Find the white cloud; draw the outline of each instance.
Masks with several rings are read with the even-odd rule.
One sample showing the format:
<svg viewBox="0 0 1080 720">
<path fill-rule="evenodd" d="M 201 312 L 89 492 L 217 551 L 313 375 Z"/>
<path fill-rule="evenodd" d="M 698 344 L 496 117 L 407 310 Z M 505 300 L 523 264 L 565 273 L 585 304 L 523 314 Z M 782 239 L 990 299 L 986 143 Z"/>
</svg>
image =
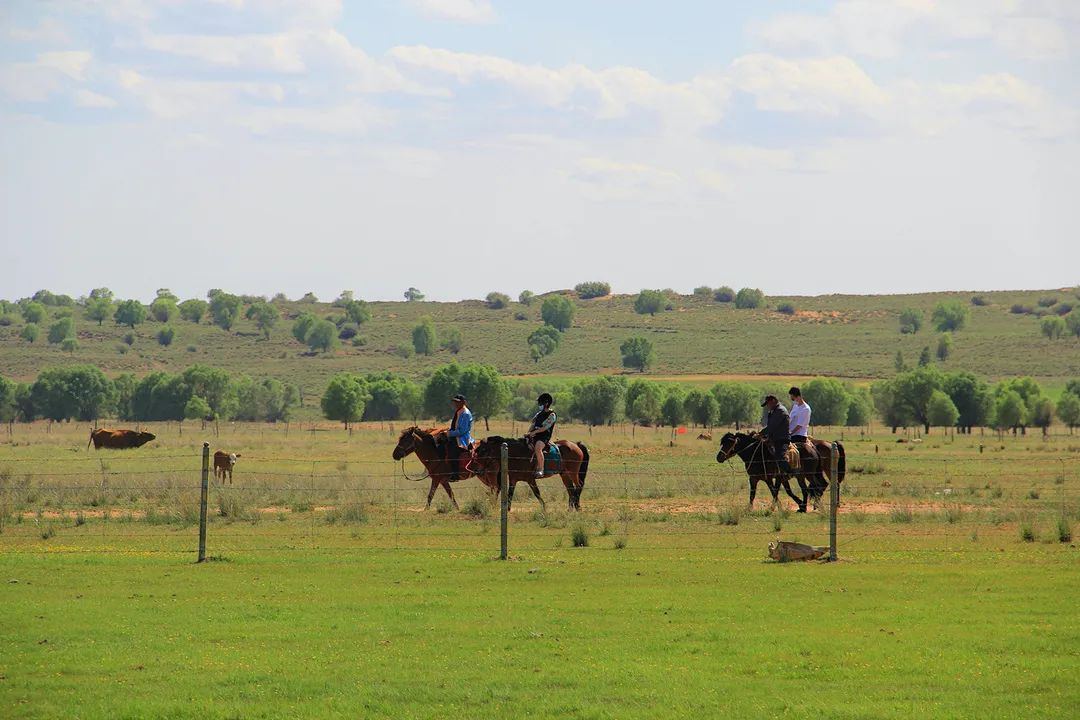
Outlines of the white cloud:
<svg viewBox="0 0 1080 720">
<path fill-rule="evenodd" d="M 91 53 L 83 51 L 60 51 L 39 53 L 34 61 L 0 65 L 0 92 L 14 102 L 41 102 L 71 83 L 84 80 L 92 58 Z"/>
<path fill-rule="evenodd" d="M 75 92 L 74 98 L 75 104 L 80 107 L 91 108 L 108 108 L 115 107 L 117 104 L 115 100 L 104 95 L 85 89 L 81 89 Z"/>
<path fill-rule="evenodd" d="M 954 48 L 957 41 L 987 41 L 1018 58 L 1043 60 L 1067 56 L 1077 39 L 1077 7 L 1075 3 L 1050 0 L 951 0 L 944 2 L 929 0 L 838 0 L 826 14 L 783 13 L 756 25 L 755 35 L 769 47 L 782 52 L 829 54 L 839 53 L 878 58 L 895 58 L 910 49 Z"/>
<path fill-rule="evenodd" d="M 91 53 L 84 51 L 55 51 L 42 53 L 37 56 L 36 64 L 41 67 L 53 69 L 75 80 L 83 80 L 87 69 L 92 59 Z"/>
<path fill-rule="evenodd" d="M 410 4 L 422 14 L 431 18 L 471 24 L 481 24 L 490 23 L 495 20 L 495 13 L 490 0 L 410 0 Z"/>
<path fill-rule="evenodd" d="M 833 57 L 821 59 L 789 60 L 770 55 L 756 54 L 739 57 L 732 63 L 731 73 L 735 87 L 754 96 L 759 109 L 768 111 L 803 112 L 834 116 L 852 110 L 870 114 L 882 108 L 888 101 L 888 95 L 851 59 L 844 57 Z"/>
</svg>

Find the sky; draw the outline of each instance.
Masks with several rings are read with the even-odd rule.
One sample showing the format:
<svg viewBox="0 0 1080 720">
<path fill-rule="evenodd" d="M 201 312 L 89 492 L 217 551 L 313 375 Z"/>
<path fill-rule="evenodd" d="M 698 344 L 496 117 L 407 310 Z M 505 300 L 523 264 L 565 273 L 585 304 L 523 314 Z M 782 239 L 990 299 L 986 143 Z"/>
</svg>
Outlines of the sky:
<svg viewBox="0 0 1080 720">
<path fill-rule="evenodd" d="M 345 288 L 366 299 L 398 299 L 412 285 L 439 301 L 565 288 L 587 280 L 607 280 L 616 292 L 707 286 L 755 286 L 775 295 L 1049 288 L 1080 284 L 1080 3 L 1073 0 L 651 0 L 5 0 L 0 6 L 0 297 L 15 299 L 44 288 L 77 296 L 107 285 L 119 296 L 149 299 L 162 286 L 188 298 L 218 287 L 237 293 L 335 296 Z"/>
</svg>

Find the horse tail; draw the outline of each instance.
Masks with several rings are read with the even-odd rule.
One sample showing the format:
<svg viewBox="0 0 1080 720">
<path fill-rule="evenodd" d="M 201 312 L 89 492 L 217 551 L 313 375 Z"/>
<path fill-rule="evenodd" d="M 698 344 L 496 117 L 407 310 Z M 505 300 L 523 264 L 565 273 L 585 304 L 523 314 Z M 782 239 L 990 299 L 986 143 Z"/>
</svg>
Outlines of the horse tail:
<svg viewBox="0 0 1080 720">
<path fill-rule="evenodd" d="M 839 484 L 843 482 L 846 474 L 846 455 L 842 443 L 836 441 L 836 445 L 839 454 L 838 461 L 838 469 L 836 481 Z"/>
<path fill-rule="evenodd" d="M 583 455 L 583 459 L 579 467 L 578 475 L 579 489 L 583 487 L 585 482 L 590 460 L 590 453 L 587 447 L 584 443 L 578 442 L 577 444 Z"/>
</svg>

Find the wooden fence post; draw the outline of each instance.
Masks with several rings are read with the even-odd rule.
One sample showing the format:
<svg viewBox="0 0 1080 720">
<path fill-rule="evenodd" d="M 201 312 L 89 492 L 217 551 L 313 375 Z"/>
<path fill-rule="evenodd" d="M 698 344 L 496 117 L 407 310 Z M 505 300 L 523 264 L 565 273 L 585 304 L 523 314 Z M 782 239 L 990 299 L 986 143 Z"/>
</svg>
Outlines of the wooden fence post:
<svg viewBox="0 0 1080 720">
<path fill-rule="evenodd" d="M 199 539 L 198 558 L 197 562 L 201 563 L 206 561 L 206 543 L 209 464 L 209 453 L 210 443 L 204 441 L 202 455 L 200 510 Z"/>
<path fill-rule="evenodd" d="M 508 522 L 509 500 L 508 445 L 505 441 L 501 446 L 499 479 L 500 487 L 500 537 L 501 543 L 500 560 L 508 560 Z"/>
<path fill-rule="evenodd" d="M 831 446 L 830 459 L 831 463 L 830 468 L 830 539 L 829 562 L 837 561 L 837 516 L 840 497 L 838 476 L 839 468 L 839 451 L 837 443 L 833 442 Z"/>
</svg>

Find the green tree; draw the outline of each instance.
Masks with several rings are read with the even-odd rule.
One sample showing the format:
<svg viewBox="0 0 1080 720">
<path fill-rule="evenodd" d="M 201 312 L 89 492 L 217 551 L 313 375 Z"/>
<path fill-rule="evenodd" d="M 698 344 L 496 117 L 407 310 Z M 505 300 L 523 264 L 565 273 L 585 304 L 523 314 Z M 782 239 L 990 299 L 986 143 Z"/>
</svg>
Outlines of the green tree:
<svg viewBox="0 0 1080 720">
<path fill-rule="evenodd" d="M 234 382 L 237 399 L 237 409 L 234 416 L 236 420 L 249 421 L 275 422 L 287 419 L 291 408 L 296 402 L 296 398 L 288 392 L 285 384 L 275 379 L 264 379 L 258 380 L 243 376 Z"/>
<path fill-rule="evenodd" d="M 1043 397 L 1042 389 L 1035 380 L 1030 377 L 1022 377 L 1020 378 L 1011 378 L 999 383 L 995 390 L 995 398 L 1008 392 L 1016 392 L 1021 399 L 1023 405 L 1022 422 L 1008 426 L 1014 430 L 1018 429 L 1025 435 L 1027 425 L 1031 424 L 1032 410 Z M 1001 427 L 1000 422 L 996 426 Z"/>
<path fill-rule="evenodd" d="M 943 380 L 943 389 L 953 402 L 959 414 L 956 426 L 970 433 L 973 427 L 985 426 L 989 422 L 993 407 L 993 399 L 989 386 L 969 372 L 946 373 Z"/>
<path fill-rule="evenodd" d="M 852 398 L 847 388 L 839 381 L 828 378 L 816 378 L 805 383 L 801 388 L 805 400 L 812 408 L 812 422 L 817 425 L 828 426 L 838 426 L 845 425 L 847 420 Z"/>
<path fill-rule="evenodd" d="M 300 314 L 294 322 L 291 331 L 293 337 L 298 341 L 302 343 L 306 343 L 308 334 L 310 330 L 319 320 L 313 314 L 305 312 Z"/>
<path fill-rule="evenodd" d="M 760 394 L 752 387 L 740 383 L 728 382 L 722 382 L 715 385 L 711 391 L 717 402 L 718 410 L 718 424 L 734 424 L 738 430 L 743 424 L 754 423 L 761 415 L 760 401 Z"/>
<path fill-rule="evenodd" d="M 953 343 L 952 334 L 948 332 L 940 334 L 937 345 L 936 354 L 939 361 L 945 362 L 951 354 Z"/>
<path fill-rule="evenodd" d="M 1027 409 L 1023 399 L 1017 391 L 1009 389 L 996 394 L 994 405 L 994 426 L 999 429 L 1014 429 L 1025 426 L 1027 422 Z"/>
<path fill-rule="evenodd" d="M 360 421 L 363 416 L 366 404 L 370 398 L 366 385 L 362 378 L 350 373 L 343 373 L 333 377 L 321 399 L 320 404 L 324 416 L 328 419 L 343 422 L 346 429 L 350 429 L 351 424 Z"/>
<path fill-rule="evenodd" d="M 100 418 L 110 409 L 113 398 L 111 381 L 96 367 L 85 364 L 62 368 L 48 368 L 41 371 L 31 387 L 31 398 L 35 411 L 46 418 L 58 421 L 71 419 L 90 421 Z"/>
<path fill-rule="evenodd" d="M 1043 436 L 1047 435 L 1049 427 L 1052 423 L 1055 412 L 1055 407 L 1053 401 L 1046 397 L 1039 397 L 1029 409 L 1029 418 L 1030 424 L 1041 429 Z"/>
<path fill-rule="evenodd" d="M 608 376 L 597 376 L 574 384 L 571 389 L 571 415 L 591 426 L 614 423 L 619 417 L 626 393 L 626 385 L 621 379 Z"/>
<path fill-rule="evenodd" d="M 685 405 L 689 418 L 695 423 L 704 427 L 711 427 L 716 424 L 719 416 L 719 406 L 715 397 L 712 393 L 694 389 L 689 392 L 685 400 Z"/>
<path fill-rule="evenodd" d="M 15 397 L 17 386 L 14 382 L 0 376 L 0 423 L 5 423 L 12 422 L 17 416 L 17 407 L 15 403 Z"/>
<path fill-rule="evenodd" d="M 105 299 L 111 302 L 114 300 L 114 293 L 107 287 L 93 288 L 89 294 L 89 299 Z"/>
<path fill-rule="evenodd" d="M 461 388 L 461 380 L 462 366 L 455 362 L 451 362 L 436 369 L 425 387 L 424 394 L 423 410 L 426 417 L 439 418 L 447 416 L 451 413 L 450 399 L 453 395 L 464 392 Z"/>
<path fill-rule="evenodd" d="M 150 304 L 150 314 L 159 322 L 166 323 L 175 317 L 178 312 L 178 308 L 174 299 L 170 297 L 165 297 L 159 296 Z"/>
<path fill-rule="evenodd" d="M 30 343 L 34 343 L 38 338 L 40 334 L 40 330 L 37 324 L 33 323 L 29 323 L 24 326 L 20 332 L 20 338 Z"/>
<path fill-rule="evenodd" d="M 1040 327 L 1042 335 L 1051 340 L 1056 340 L 1061 338 L 1066 332 L 1066 321 L 1061 317 L 1054 315 L 1042 318 Z"/>
<path fill-rule="evenodd" d="M 227 372 L 219 368 L 214 368 L 201 364 L 195 364 L 184 370 L 179 376 L 183 389 L 176 389 L 179 405 L 181 410 L 187 399 L 194 395 L 200 396 L 207 400 L 216 417 L 224 419 L 231 418 L 235 412 L 237 405 L 236 388 Z"/>
<path fill-rule="evenodd" d="M 125 325 L 134 330 L 135 325 L 143 323 L 147 315 L 147 309 L 137 300 L 129 299 L 118 303 L 114 312 L 114 319 L 117 325 Z"/>
<path fill-rule="evenodd" d="M 918 361 L 918 367 L 923 368 L 930 366 L 932 362 L 932 359 L 929 346 L 924 346 L 924 347 L 920 354 Z"/>
<path fill-rule="evenodd" d="M 271 331 L 276 325 L 280 317 L 280 312 L 277 307 L 269 303 L 260 301 L 253 304 L 248 307 L 245 313 L 246 318 L 255 322 L 256 326 L 263 334 L 265 339 L 269 340 L 271 335 Z"/>
<path fill-rule="evenodd" d="M 86 303 L 85 308 L 85 317 L 90 320 L 96 321 L 100 327 L 104 320 L 110 317 L 114 311 L 113 305 L 110 292 L 110 297 L 89 298 Z"/>
<path fill-rule="evenodd" d="M 923 313 L 913 308 L 909 308 L 902 311 L 899 316 L 900 330 L 901 334 L 915 334 L 922 328 L 923 322 Z"/>
<path fill-rule="evenodd" d="M 208 303 L 200 299 L 188 299 L 179 304 L 179 312 L 182 319 L 198 324 L 206 314 L 208 307 Z"/>
<path fill-rule="evenodd" d="M 409 287 L 404 293 L 404 297 L 407 301 L 412 302 L 421 301 L 425 299 L 425 295 L 415 287 Z"/>
<path fill-rule="evenodd" d="M 191 420 L 212 420 L 214 416 L 212 410 L 206 400 L 198 396 L 193 396 L 184 404 L 183 415 L 184 419 Z"/>
<path fill-rule="evenodd" d="M 846 420 L 843 424 L 849 427 L 859 427 L 868 425 L 872 418 L 874 410 L 873 400 L 871 395 L 869 389 L 862 387 L 857 388 L 852 388 L 849 392 L 851 399 Z"/>
<path fill-rule="evenodd" d="M 927 405 L 927 420 L 931 426 L 944 427 L 951 427 L 955 425 L 959 417 L 959 412 L 954 404 L 947 394 L 940 390 L 934 390 Z"/>
<path fill-rule="evenodd" d="M 655 383 L 644 380 L 635 380 L 628 386 L 626 394 L 626 415 L 634 424 L 653 425 L 659 421 L 664 397 L 663 390 Z"/>
<path fill-rule="evenodd" d="M 609 283 L 598 281 L 590 281 L 577 284 L 574 289 L 580 298 L 584 300 L 608 296 L 612 292 Z"/>
<path fill-rule="evenodd" d="M 704 298 L 709 298 L 713 297 L 714 291 L 712 287 L 706 286 L 700 286 L 694 288 L 692 292 L 695 297 Z"/>
<path fill-rule="evenodd" d="M 354 300 L 354 292 L 351 290 L 343 290 L 339 296 L 332 302 L 332 306 L 343 308 L 345 307 Z"/>
<path fill-rule="evenodd" d="M 665 307 L 667 300 L 663 293 L 658 290 L 648 290 L 646 289 L 641 291 L 635 299 L 633 307 L 636 313 L 654 315 Z"/>
<path fill-rule="evenodd" d="M 42 303 L 34 301 L 26 302 L 22 307 L 23 320 L 27 323 L 40 324 L 46 320 L 48 315 L 46 307 Z"/>
<path fill-rule="evenodd" d="M 894 380 L 886 380 L 874 383 L 871 388 L 871 395 L 876 409 L 884 424 L 890 427 L 894 434 L 899 427 L 906 427 L 912 420 L 904 405 L 900 400 Z"/>
<path fill-rule="evenodd" d="M 463 337 L 460 329 L 456 327 L 450 327 L 443 330 L 441 341 L 441 347 L 455 355 L 461 352 L 463 342 Z"/>
<path fill-rule="evenodd" d="M 655 361 L 655 355 L 652 344 L 647 338 L 637 336 L 626 339 L 620 346 L 623 367 L 634 369 L 643 372 L 649 368 Z"/>
<path fill-rule="evenodd" d="M 530 356 L 535 362 L 539 362 L 540 359 L 555 352 L 559 345 L 561 340 L 561 332 L 550 326 L 544 325 L 531 333 L 528 338 L 528 344 Z"/>
<path fill-rule="evenodd" d="M 489 309 L 502 309 L 507 307 L 511 301 L 509 296 L 503 293 L 497 292 L 489 292 L 486 297 L 486 303 Z"/>
<path fill-rule="evenodd" d="M 1056 413 L 1059 420 L 1070 429 L 1070 435 L 1074 428 L 1080 424 L 1080 398 L 1071 393 L 1064 393 L 1057 404 Z"/>
<path fill-rule="evenodd" d="M 314 352 L 329 352 L 337 348 L 339 344 L 337 327 L 334 323 L 328 320 L 317 320 L 309 329 L 306 336 L 305 341 L 309 348 Z"/>
<path fill-rule="evenodd" d="M 560 331 L 564 331 L 572 326 L 575 309 L 574 304 L 566 297 L 559 295 L 554 295 L 545 299 L 541 307 L 541 316 L 544 323 L 553 327 Z"/>
<path fill-rule="evenodd" d="M 79 347 L 79 343 L 76 337 L 70 336 L 63 339 L 60 344 L 63 351 L 68 353 L 69 355 L 74 353 Z"/>
<path fill-rule="evenodd" d="M 362 300 L 349 300 L 344 306 L 344 310 L 347 318 L 358 325 L 361 325 L 371 320 L 372 315 L 368 303 Z"/>
<path fill-rule="evenodd" d="M 75 326 L 72 317 L 65 317 L 60 319 L 50 326 L 47 337 L 49 344 L 61 344 L 64 340 L 75 336 Z"/>
<path fill-rule="evenodd" d="M 932 320 L 936 329 L 940 332 L 955 332 L 963 329 L 967 323 L 970 316 L 970 307 L 957 300 L 942 301 L 936 305 L 932 313 Z"/>
<path fill-rule="evenodd" d="M 753 288 L 741 288 L 735 296 L 735 307 L 739 309 L 751 309 L 764 308 L 766 300 L 764 293 L 761 290 Z"/>
<path fill-rule="evenodd" d="M 242 306 L 242 299 L 238 296 L 228 293 L 221 292 L 214 295 L 209 304 L 208 309 L 212 320 L 214 324 L 227 331 L 231 330 L 235 322 L 239 319 Z"/>
<path fill-rule="evenodd" d="M 157 340 L 161 346 L 165 346 L 166 347 L 171 345 L 175 336 L 175 331 L 171 326 L 167 325 L 160 329 L 157 335 Z"/>
<path fill-rule="evenodd" d="M 415 420 L 422 404 L 422 390 L 420 386 L 398 375 L 388 372 L 370 374 L 364 377 L 370 399 L 366 405 L 362 419 L 366 421 L 378 421 L 408 419 Z"/>
<path fill-rule="evenodd" d="M 913 370 L 898 374 L 892 381 L 895 388 L 896 400 L 904 415 L 923 425 L 925 432 L 929 432 L 930 424 L 928 413 L 929 402 L 934 390 L 942 390 L 944 381 L 941 372 L 932 366 L 917 368 Z"/>
<path fill-rule="evenodd" d="M 674 427 L 679 426 L 686 422 L 688 415 L 686 404 L 687 391 L 679 385 L 671 385 L 667 389 L 661 408 L 660 418 L 662 424 Z"/>
<path fill-rule="evenodd" d="M 434 354 L 438 347 L 438 339 L 434 323 L 431 317 L 425 316 L 420 321 L 413 329 L 412 334 L 412 342 L 414 350 L 417 354 L 430 355 Z"/>
<path fill-rule="evenodd" d="M 175 305 L 179 302 L 179 297 L 167 288 L 160 288 L 156 290 L 156 299 L 162 299 L 170 301 Z"/>
<path fill-rule="evenodd" d="M 1080 310 L 1073 312 L 1066 316 L 1065 321 L 1068 332 L 1074 336 L 1080 338 Z"/>
<path fill-rule="evenodd" d="M 461 368 L 459 390 L 468 398 L 468 404 L 475 416 L 484 418 L 485 429 L 490 430 L 489 423 L 490 417 L 505 410 L 512 397 L 509 385 L 503 380 L 495 367 L 481 364 L 468 364 Z"/>
<path fill-rule="evenodd" d="M 731 287 L 723 286 L 716 289 L 713 296 L 715 301 L 725 303 L 733 302 L 737 296 L 735 292 Z"/>
<path fill-rule="evenodd" d="M 897 350 L 894 360 L 894 368 L 898 373 L 907 370 L 906 362 L 903 357 L 902 351 Z"/>
<path fill-rule="evenodd" d="M 527 290 L 523 290 L 518 297 L 518 303 L 528 306 L 532 304 L 536 298 L 535 294 L 531 291 Z"/>
</svg>

